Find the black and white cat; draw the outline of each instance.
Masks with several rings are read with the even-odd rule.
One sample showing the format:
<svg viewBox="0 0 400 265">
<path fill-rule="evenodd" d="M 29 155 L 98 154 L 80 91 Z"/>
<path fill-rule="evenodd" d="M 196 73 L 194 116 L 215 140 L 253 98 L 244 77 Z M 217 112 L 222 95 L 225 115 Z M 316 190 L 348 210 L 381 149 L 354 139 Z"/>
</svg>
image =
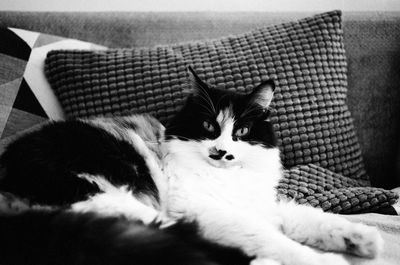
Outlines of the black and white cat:
<svg viewBox="0 0 400 265">
<path fill-rule="evenodd" d="M 123 118 L 103 118 L 58 122 L 52 123 L 13 142 L 0 159 L 4 177 L 0 181 L 0 189 L 21 199 L 17 201 L 3 197 L 0 225 L 0 248 L 6 255 L 0 255 L 0 262 L 6 261 L 9 265 L 25 263 L 36 264 L 231 264 L 272 265 L 344 265 L 349 263 L 339 254 L 317 252 L 308 246 L 331 252 L 345 252 L 368 258 L 376 257 L 382 249 L 383 242 L 376 228 L 350 222 L 337 215 L 325 213 L 318 209 L 289 202 L 277 202 L 275 188 L 282 175 L 282 166 L 271 123 L 268 108 L 273 98 L 274 84 L 271 80 L 262 83 L 247 95 L 213 88 L 206 84 L 190 69 L 190 94 L 184 107 L 170 122 L 165 130 L 157 120 L 146 115 L 135 115 Z"/>
</svg>

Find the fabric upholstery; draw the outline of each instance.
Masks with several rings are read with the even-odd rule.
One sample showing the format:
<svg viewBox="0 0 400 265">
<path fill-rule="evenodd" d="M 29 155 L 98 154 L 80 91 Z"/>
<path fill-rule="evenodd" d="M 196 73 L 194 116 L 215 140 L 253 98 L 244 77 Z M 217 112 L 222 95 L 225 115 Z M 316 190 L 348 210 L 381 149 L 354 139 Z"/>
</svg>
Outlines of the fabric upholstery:
<svg viewBox="0 0 400 265">
<path fill-rule="evenodd" d="M 400 138 L 400 119 L 396 118 L 400 110 L 400 90 L 398 86 L 400 79 L 400 12 L 343 12 L 343 30 L 348 66 L 348 106 L 351 112 L 362 149 L 367 171 L 374 186 L 393 188 L 400 185 L 400 170 L 396 170 L 396 158 L 399 154 Z M 20 12 L 0 11 L 0 25 L 17 27 L 89 41 L 111 47 L 136 47 L 161 45 L 187 41 L 215 38 L 230 34 L 237 34 L 259 27 L 285 22 L 307 16 L 311 13 L 260 12 L 218 13 L 209 12 L 149 13 L 116 13 L 108 12 L 104 13 L 38 12 Z"/>
<path fill-rule="evenodd" d="M 272 120 L 283 154 L 284 165 L 288 167 L 303 164 L 313 163 L 338 173 L 358 180 L 363 184 L 368 184 L 368 179 L 363 167 L 362 159 L 349 112 L 345 104 L 346 94 L 346 63 L 342 39 L 340 12 L 332 12 L 295 22 L 264 28 L 247 33 L 206 42 L 197 42 L 154 48 L 111 50 L 102 52 L 78 51 L 51 51 L 47 56 L 46 73 L 68 117 L 88 117 L 102 115 L 122 115 L 132 113 L 150 113 L 165 123 L 181 107 L 185 96 L 183 92 L 187 81 L 186 67 L 191 64 L 203 79 L 216 87 L 247 92 L 263 80 L 271 78 L 275 80 L 277 87 L 271 107 L 273 111 Z"/>
<path fill-rule="evenodd" d="M 348 104 L 355 122 L 355 126 L 358 130 L 358 137 L 361 144 L 365 159 L 366 168 L 369 173 L 373 185 L 391 188 L 400 186 L 400 171 L 396 171 L 396 158 L 399 154 L 400 138 L 400 120 L 398 115 L 400 108 L 400 17 L 376 22 L 370 20 L 360 21 L 348 21 L 349 26 L 353 28 L 355 32 L 347 32 L 347 38 L 352 41 L 345 45 L 348 62 L 349 89 L 348 98 Z"/>
<path fill-rule="evenodd" d="M 282 198 L 289 199 L 294 199 L 301 204 L 307 204 L 321 208 L 325 211 L 344 214 L 355 213 L 377 212 L 384 213 L 389 205 L 393 205 L 398 200 L 399 194 L 384 189 L 371 187 L 360 187 L 359 183 L 353 179 L 337 174 L 318 166 L 311 164 L 295 167 L 285 170 L 285 176 L 278 186 L 278 193 Z M 388 212 L 394 213 L 393 209 L 389 209 Z"/>
<path fill-rule="evenodd" d="M 360 179 L 356 180 L 337 174 L 314 164 L 299 165 L 286 170 L 286 176 L 279 186 L 279 194 L 284 197 L 294 198 L 301 203 L 306 203 L 323 208 L 326 211 L 345 213 L 379 211 L 396 200 L 396 195 L 387 191 L 363 186 L 369 184 Z M 49 118 L 52 119 L 58 119 L 63 118 L 63 112 L 59 109 L 50 108 L 58 105 L 54 98 L 49 97 L 49 85 L 44 78 L 43 71 L 43 62 L 45 54 L 52 49 L 100 49 L 104 48 L 96 45 L 49 35 L 15 29 L 11 29 L 13 33 L 31 48 L 28 63 L 24 65 L 21 71 L 24 71 L 24 82 L 29 84 L 28 87 L 31 93 L 22 93 L 19 100 L 31 102 L 27 106 L 41 106 L 46 116 L 45 118 L 25 124 L 23 121 L 30 118 L 30 113 L 23 113 L 14 119 L 14 127 L 8 123 L 8 133 L 4 134 L 0 142 L 0 154 L 5 145 L 20 135 L 38 127 Z M 7 69 L 5 76 L 12 78 L 13 76 L 10 71 L 13 67 L 6 67 L 4 62 L 3 69 Z M 10 45 L 14 48 L 14 53 L 20 53 L 24 51 L 19 45 Z M 208 78 L 204 73 L 200 73 L 204 78 Z M 250 89 L 243 84 L 244 90 Z M 9 44 L 14 42 L 3 42 Z M 29 126 L 36 124 L 33 128 Z M 273 19 L 280 19 L 277 16 Z M 214 84 L 218 85 L 218 81 Z"/>
<path fill-rule="evenodd" d="M 340 12 L 331 12 L 296 22 L 259 29 L 244 34 L 208 41 L 138 49 L 113 49 L 105 51 L 50 51 L 46 64 L 46 73 L 62 104 L 68 117 L 89 117 L 101 115 L 125 115 L 131 113 L 150 113 L 165 122 L 181 107 L 184 97 L 182 92 L 186 85 L 186 65 L 193 65 L 202 79 L 219 88 L 249 91 L 263 79 L 272 78 L 278 85 L 272 105 L 273 113 L 272 119 L 283 154 L 284 165 L 289 169 L 280 188 L 281 194 L 304 203 L 321 206 L 324 210 L 344 213 L 370 211 L 395 203 L 397 196 L 391 192 L 367 187 L 369 181 L 363 167 L 362 159 L 349 112 L 346 105 L 346 62 L 343 48 Z M 317 173 L 339 182 L 332 192 L 325 180 L 313 184 L 310 177 Z M 349 190 L 348 181 L 354 189 Z M 299 165 L 305 165 L 299 168 L 292 168 Z"/>
</svg>

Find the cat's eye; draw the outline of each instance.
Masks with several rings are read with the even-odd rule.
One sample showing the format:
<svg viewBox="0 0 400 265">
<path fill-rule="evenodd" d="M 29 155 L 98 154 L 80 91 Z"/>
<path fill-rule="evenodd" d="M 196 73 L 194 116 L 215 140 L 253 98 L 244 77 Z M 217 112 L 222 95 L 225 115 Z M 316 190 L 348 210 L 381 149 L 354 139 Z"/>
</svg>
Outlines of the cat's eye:
<svg viewBox="0 0 400 265">
<path fill-rule="evenodd" d="M 215 127 L 209 122 L 208 121 L 204 121 L 203 124 L 204 129 L 205 129 L 209 132 L 213 132 L 215 131 Z"/>
<path fill-rule="evenodd" d="M 250 131 L 248 127 L 247 126 L 243 126 L 245 127 L 242 127 L 237 130 L 236 129 L 235 136 L 240 137 L 246 136 L 249 132 Z"/>
</svg>

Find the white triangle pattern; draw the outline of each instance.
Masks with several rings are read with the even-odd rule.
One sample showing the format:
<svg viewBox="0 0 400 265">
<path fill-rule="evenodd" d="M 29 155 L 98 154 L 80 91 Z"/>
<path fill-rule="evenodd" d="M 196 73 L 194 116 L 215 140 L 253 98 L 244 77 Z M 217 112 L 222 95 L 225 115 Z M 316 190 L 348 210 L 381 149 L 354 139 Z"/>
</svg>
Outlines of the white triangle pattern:
<svg viewBox="0 0 400 265">
<path fill-rule="evenodd" d="M 34 45 L 40 34 L 41 33 L 30 31 L 14 28 L 9 28 L 9 30 L 13 31 L 13 32 L 26 42 L 32 49 Z"/>
<path fill-rule="evenodd" d="M 87 42 L 71 39 L 64 39 L 42 46 L 33 48 L 35 43 L 39 37 L 41 33 L 14 28 L 8 28 L 11 30 L 27 43 L 32 49 L 30 56 L 25 69 L 24 76 L 23 76 L 28 85 L 50 119 L 55 120 L 61 120 L 65 119 L 65 115 L 59 102 L 55 94 L 47 80 L 44 73 L 44 64 L 47 54 L 50 50 L 65 49 L 79 49 L 83 50 L 94 49 L 99 49 L 104 50 L 106 47 Z"/>
</svg>

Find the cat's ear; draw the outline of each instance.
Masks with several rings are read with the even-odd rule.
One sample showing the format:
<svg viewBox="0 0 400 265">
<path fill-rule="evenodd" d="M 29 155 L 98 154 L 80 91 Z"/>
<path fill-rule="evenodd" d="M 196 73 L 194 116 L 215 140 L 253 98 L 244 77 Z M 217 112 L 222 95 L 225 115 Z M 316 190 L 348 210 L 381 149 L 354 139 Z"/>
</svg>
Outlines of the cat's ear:
<svg viewBox="0 0 400 265">
<path fill-rule="evenodd" d="M 275 88 L 275 84 L 273 80 L 269 79 L 269 80 L 264 81 L 256 87 L 253 90 L 250 94 L 250 100 L 254 103 L 260 106 L 264 109 L 267 109 L 272 101 Z"/>
<path fill-rule="evenodd" d="M 189 76 L 187 89 L 184 92 L 190 95 L 197 95 L 205 93 L 207 93 L 209 89 L 208 85 L 201 80 L 192 68 L 190 65 L 187 69 L 188 69 L 188 74 Z"/>
</svg>

